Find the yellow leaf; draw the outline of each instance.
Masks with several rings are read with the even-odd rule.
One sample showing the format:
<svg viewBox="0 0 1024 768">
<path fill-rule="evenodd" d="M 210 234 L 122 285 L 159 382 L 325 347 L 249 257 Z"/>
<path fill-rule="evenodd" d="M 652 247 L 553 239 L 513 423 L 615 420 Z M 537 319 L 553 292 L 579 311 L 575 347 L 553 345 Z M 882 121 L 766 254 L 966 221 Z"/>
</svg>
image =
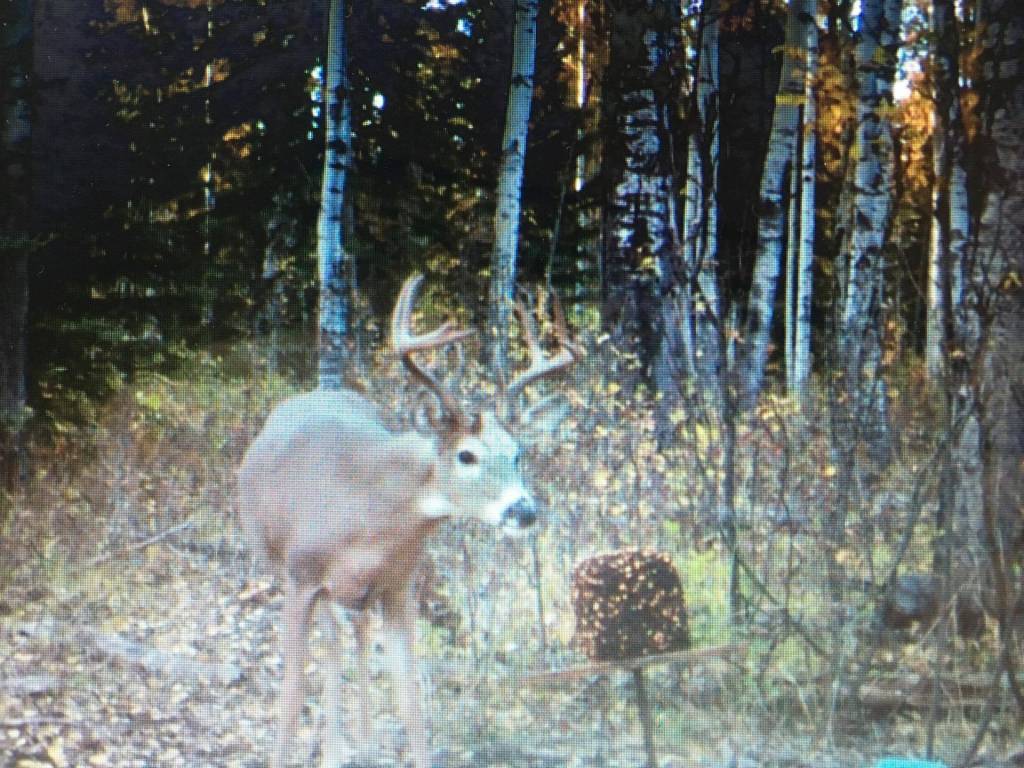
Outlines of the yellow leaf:
<svg viewBox="0 0 1024 768">
<path fill-rule="evenodd" d="M 886 103 L 881 104 L 874 110 L 880 119 L 889 120 L 891 121 L 897 114 L 897 109 L 895 105 Z"/>
<path fill-rule="evenodd" d="M 831 464 L 827 464 L 823 469 L 822 473 L 825 478 L 831 478 L 836 476 L 838 471 L 836 466 Z"/>
<path fill-rule="evenodd" d="M 701 448 L 705 448 L 708 443 L 708 431 L 706 427 L 700 423 L 696 423 L 694 427 L 697 445 Z"/>
<path fill-rule="evenodd" d="M 776 104 L 784 106 L 800 106 L 804 104 L 806 100 L 803 94 L 790 93 L 779 91 L 776 96 Z"/>
<path fill-rule="evenodd" d="M 58 739 L 46 746 L 45 750 L 48 757 L 55 768 L 62 768 L 69 764 L 63 749 L 63 743 Z"/>
</svg>

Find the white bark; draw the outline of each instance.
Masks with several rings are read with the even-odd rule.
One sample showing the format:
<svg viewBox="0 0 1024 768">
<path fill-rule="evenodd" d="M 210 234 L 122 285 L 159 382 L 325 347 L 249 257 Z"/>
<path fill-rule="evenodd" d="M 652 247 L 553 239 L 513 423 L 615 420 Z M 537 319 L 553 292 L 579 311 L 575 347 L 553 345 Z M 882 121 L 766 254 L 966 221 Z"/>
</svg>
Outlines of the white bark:
<svg viewBox="0 0 1024 768">
<path fill-rule="evenodd" d="M 798 174 L 797 149 L 801 109 L 805 92 L 806 40 L 805 20 L 807 12 L 804 0 L 791 0 L 787 18 L 781 77 L 775 103 L 769 143 L 761 178 L 757 249 L 746 317 L 746 347 L 742 375 L 743 396 L 741 406 L 745 409 L 752 406 L 761 390 L 769 351 L 775 300 L 781 268 L 788 223 L 793 232 L 793 219 L 787 220 L 787 212 L 791 210 L 791 200 L 787 198 L 787 172 Z"/>
<path fill-rule="evenodd" d="M 843 352 L 841 358 L 850 386 L 875 378 L 880 341 L 877 336 L 882 297 L 880 291 L 883 271 L 884 243 L 891 215 L 893 188 L 893 144 L 890 117 L 897 37 L 900 26 L 901 0 L 863 0 L 859 22 L 859 40 L 855 53 L 858 88 L 857 124 L 854 152 L 853 206 L 847 225 L 849 238 L 844 302 L 841 309 L 840 342 Z"/>
<path fill-rule="evenodd" d="M 816 161 L 816 99 L 815 86 L 818 70 L 818 55 L 817 0 L 805 0 L 808 17 L 806 24 L 806 76 L 804 86 L 804 113 L 802 123 L 802 147 L 801 151 L 799 243 L 796 270 L 796 323 L 793 335 L 792 362 L 787 364 L 790 374 L 789 388 L 791 393 L 800 398 L 804 396 L 811 369 L 811 315 L 813 292 L 816 211 L 815 207 Z"/>
<path fill-rule="evenodd" d="M 533 91 L 539 0 L 516 0 L 512 71 L 507 107 L 496 198 L 495 235 L 491 266 L 488 333 L 491 365 L 503 376 L 506 370 L 507 338 L 514 298 L 516 267 L 520 225 L 521 199 L 529 121 Z"/>
<path fill-rule="evenodd" d="M 623 171 L 614 188 L 612 204 L 615 215 L 611 235 L 612 247 L 619 253 L 641 250 L 651 261 L 639 265 L 641 269 L 650 272 L 660 271 L 659 257 L 674 240 L 670 227 L 669 197 L 673 191 L 669 165 L 661 160 L 667 149 L 663 144 L 667 129 L 667 105 L 661 102 L 652 86 L 623 94 L 624 124 L 621 129 L 625 145 L 625 163 Z M 643 36 L 645 59 L 645 81 L 652 82 L 670 54 L 656 30 L 648 29 Z"/>
<path fill-rule="evenodd" d="M 349 296 L 351 269 L 344 247 L 343 218 L 346 176 L 351 163 L 351 118 L 349 104 L 350 94 L 347 67 L 346 31 L 344 25 L 346 10 L 346 0 L 331 0 L 329 13 L 328 46 L 327 62 L 324 73 L 323 104 L 326 137 L 318 230 L 318 267 L 320 283 L 319 322 L 319 387 L 326 389 L 340 389 L 342 385 L 342 370 L 346 354 L 345 340 L 349 329 Z"/>
<path fill-rule="evenodd" d="M 717 217 L 719 148 L 718 103 L 720 92 L 719 63 L 719 0 L 705 0 L 702 9 L 702 25 L 696 88 L 697 116 L 691 122 L 698 127 L 689 137 L 685 194 L 682 249 L 686 273 L 691 278 L 687 289 L 698 288 L 687 298 L 694 317 L 692 336 L 684 339 L 687 349 L 687 356 L 695 361 L 696 368 L 693 372 L 703 387 L 721 387 L 723 353 L 719 324 L 722 318 L 722 309 L 717 280 Z"/>
<path fill-rule="evenodd" d="M 936 115 L 933 137 L 934 188 L 930 240 L 926 335 L 926 371 L 933 382 L 944 382 L 949 396 L 948 426 L 950 433 L 949 461 L 940 478 L 940 518 L 945 534 L 936 541 L 936 564 L 946 563 L 959 591 L 975 591 L 980 585 L 979 565 L 986 560 L 983 554 L 982 428 L 976 389 L 966 384 L 972 377 L 965 360 L 976 360 L 980 322 L 974 306 L 968 306 L 963 284 L 969 272 L 968 240 L 971 226 L 967 195 L 966 162 L 967 147 L 960 100 L 959 68 L 960 40 L 953 0 L 933 0 L 932 27 L 932 72 Z"/>
<path fill-rule="evenodd" d="M 933 135 L 933 157 L 935 180 L 929 250 L 926 339 L 926 368 L 931 379 L 938 381 L 945 371 L 947 302 L 953 314 L 959 314 L 963 298 L 963 273 L 967 259 L 967 248 L 970 236 L 970 213 L 967 189 L 967 147 L 960 100 L 959 71 L 959 40 L 958 25 L 952 0 L 933 0 L 932 27 L 934 38 L 932 60 L 936 120 Z"/>
<path fill-rule="evenodd" d="M 578 38 L 576 56 L 576 70 L 573 82 L 573 103 L 577 109 L 582 110 L 587 106 L 589 70 L 588 72 L 587 30 L 588 24 L 585 0 L 579 0 L 577 5 L 576 24 L 576 34 Z M 581 190 L 587 178 L 587 155 L 582 151 L 577 154 L 573 188 L 577 193 Z"/>
</svg>

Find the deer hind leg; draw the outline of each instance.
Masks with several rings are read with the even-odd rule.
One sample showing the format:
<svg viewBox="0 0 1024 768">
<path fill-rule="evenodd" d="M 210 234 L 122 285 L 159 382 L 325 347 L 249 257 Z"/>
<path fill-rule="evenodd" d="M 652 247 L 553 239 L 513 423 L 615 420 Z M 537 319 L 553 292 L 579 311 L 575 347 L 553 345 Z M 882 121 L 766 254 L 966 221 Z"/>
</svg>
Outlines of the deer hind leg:
<svg viewBox="0 0 1024 768">
<path fill-rule="evenodd" d="M 271 763 L 272 768 L 283 768 L 289 756 L 289 750 L 304 702 L 305 694 L 304 670 L 307 652 L 308 637 L 313 610 L 319 593 L 319 588 L 301 587 L 289 578 L 286 587 L 283 615 L 282 648 L 284 660 L 284 671 L 281 691 L 278 703 L 278 728 L 275 747 Z"/>
<path fill-rule="evenodd" d="M 402 595 L 398 600 L 384 600 L 383 606 L 385 642 L 389 669 L 393 677 L 393 688 L 399 714 L 405 726 L 415 768 L 432 768 L 431 756 L 421 706 L 421 697 L 418 672 L 413 653 L 416 614 L 411 592 L 407 595 Z"/>
<path fill-rule="evenodd" d="M 336 768 L 369 761 L 373 753 L 372 731 L 369 715 L 369 682 L 368 655 L 370 647 L 369 615 L 362 611 L 349 612 L 335 604 L 329 604 L 330 617 L 328 635 L 330 644 L 324 682 L 324 730 L 322 768 Z M 358 689 L 355 696 L 358 706 L 355 714 L 357 751 L 353 751 L 348 745 L 345 736 L 343 681 L 345 643 L 342 628 L 345 613 L 349 613 L 356 637 L 358 656 Z"/>
</svg>

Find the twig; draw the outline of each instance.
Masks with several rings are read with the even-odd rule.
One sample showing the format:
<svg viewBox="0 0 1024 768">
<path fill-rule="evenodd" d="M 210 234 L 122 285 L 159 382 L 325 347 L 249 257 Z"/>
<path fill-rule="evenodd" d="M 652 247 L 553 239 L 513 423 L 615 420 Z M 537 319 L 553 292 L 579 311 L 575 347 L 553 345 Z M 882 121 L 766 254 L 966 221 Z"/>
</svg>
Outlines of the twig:
<svg viewBox="0 0 1024 768">
<path fill-rule="evenodd" d="M 82 721 L 71 718 L 51 716 L 41 716 L 37 717 L 8 719 L 0 720 L 0 727 L 7 727 L 16 728 L 29 726 L 55 724 L 61 725 L 66 724 L 80 723 Z"/>
<path fill-rule="evenodd" d="M 851 687 L 853 699 L 858 699 L 860 690 L 866 682 L 874 662 L 875 655 L 879 648 L 885 627 L 882 615 L 882 607 L 885 600 L 891 599 L 898 577 L 900 568 L 910 548 L 917 523 L 924 506 L 921 501 L 927 479 L 932 475 L 926 470 L 917 475 L 910 502 L 911 513 L 907 522 L 880 590 L 876 591 L 877 598 L 871 622 L 871 629 L 866 648 L 860 647 L 862 661 L 858 668 L 851 676 Z M 933 468 L 946 449 L 949 442 L 948 436 L 940 442 L 924 466 Z"/>
<path fill-rule="evenodd" d="M 0 720 L 0 727 L 7 728 L 13 728 L 28 727 L 40 725 L 80 725 L 87 722 L 100 722 L 94 719 L 85 720 L 80 718 L 74 718 L 58 716 L 40 716 L 36 717 L 5 719 Z M 180 717 L 167 716 L 158 718 L 148 717 L 131 717 L 132 727 L 163 725 L 173 723 L 180 722 Z"/>
<path fill-rule="evenodd" d="M 999 681 L 1005 669 L 1005 658 L 1001 656 L 996 666 L 996 670 L 993 678 L 991 695 L 987 702 L 974 738 L 962 757 L 953 764 L 959 768 L 964 768 L 971 765 L 978 750 L 988 731 L 997 708 L 996 701 L 1000 693 Z"/>
<path fill-rule="evenodd" d="M 548 645 L 546 633 L 546 623 L 543 596 L 542 571 L 536 535 L 531 540 L 531 549 L 532 553 L 536 601 L 540 633 L 541 649 L 542 657 L 547 654 Z"/>
<path fill-rule="evenodd" d="M 629 671 L 663 663 L 683 663 L 694 664 L 711 658 L 741 658 L 746 654 L 748 643 L 734 643 L 693 650 L 686 650 L 653 655 L 618 661 L 597 662 L 561 669 L 538 672 L 530 672 L 515 677 L 518 681 L 534 683 L 567 681 L 615 671 Z"/>
<path fill-rule="evenodd" d="M 122 553 L 145 548 L 165 538 L 180 532 L 191 527 L 192 523 L 188 520 L 184 522 L 166 529 L 143 540 L 118 547 L 112 549 L 95 557 L 86 563 L 86 567 L 92 567 L 107 561 Z"/>
<path fill-rule="evenodd" d="M 753 586 L 771 603 L 779 609 L 787 625 L 791 629 L 803 639 L 807 646 L 821 658 L 827 658 L 827 652 L 814 638 L 809 629 L 802 624 L 798 619 L 794 618 L 788 608 L 773 595 L 768 586 L 758 576 L 744 558 L 739 557 L 737 561 L 740 569 L 744 571 Z"/>
</svg>

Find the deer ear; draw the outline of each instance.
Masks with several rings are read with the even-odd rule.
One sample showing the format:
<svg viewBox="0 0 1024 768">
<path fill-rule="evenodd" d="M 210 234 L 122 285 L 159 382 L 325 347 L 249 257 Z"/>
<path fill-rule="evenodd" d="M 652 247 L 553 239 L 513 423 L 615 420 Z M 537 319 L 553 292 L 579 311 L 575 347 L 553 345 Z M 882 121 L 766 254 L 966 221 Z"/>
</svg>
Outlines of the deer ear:
<svg viewBox="0 0 1024 768">
<path fill-rule="evenodd" d="M 483 427 L 482 421 L 479 415 L 474 416 L 468 424 L 462 414 L 452 414 L 440 409 L 434 409 L 429 416 L 429 429 L 425 431 L 440 440 L 441 444 L 451 446 L 458 442 L 461 438 L 471 435 L 479 435 Z"/>
<path fill-rule="evenodd" d="M 570 403 L 563 393 L 554 393 L 539 400 L 523 411 L 518 420 L 520 426 L 535 434 L 552 434 L 556 431 L 568 414 L 570 409 Z"/>
<path fill-rule="evenodd" d="M 436 403 L 432 400 L 423 399 L 417 404 L 412 417 L 413 428 L 420 433 L 426 435 L 436 432 L 440 417 L 439 408 Z"/>
<path fill-rule="evenodd" d="M 470 432 L 475 435 L 480 435 L 483 431 L 485 426 L 483 412 L 477 412 L 473 417 L 470 428 Z"/>
</svg>

